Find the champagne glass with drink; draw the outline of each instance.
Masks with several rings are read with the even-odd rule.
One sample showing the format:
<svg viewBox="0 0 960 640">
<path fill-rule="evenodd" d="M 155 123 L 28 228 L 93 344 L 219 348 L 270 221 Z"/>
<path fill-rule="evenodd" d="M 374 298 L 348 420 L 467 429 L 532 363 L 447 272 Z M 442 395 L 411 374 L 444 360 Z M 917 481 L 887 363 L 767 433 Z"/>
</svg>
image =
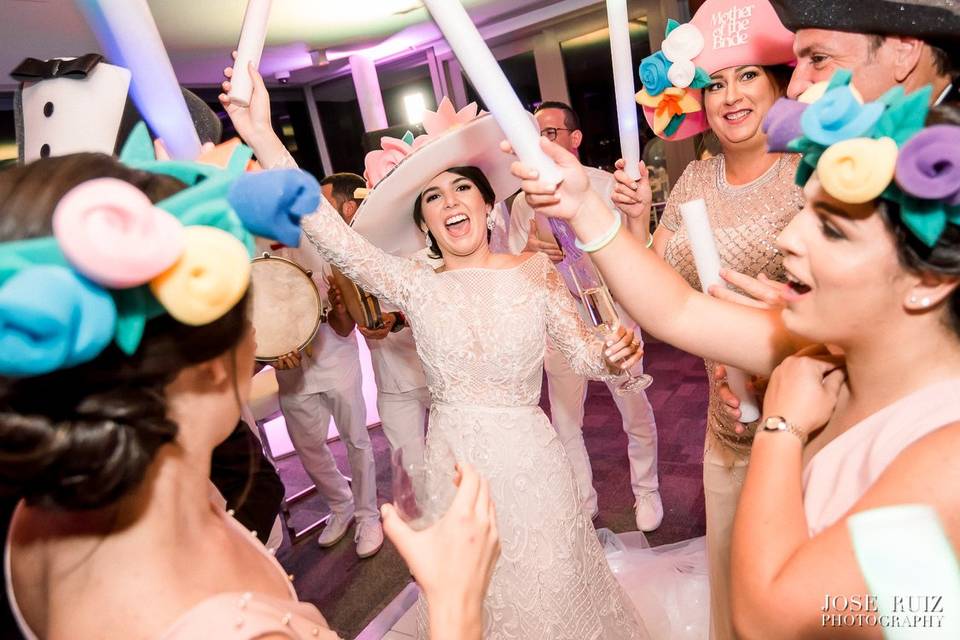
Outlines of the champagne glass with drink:
<svg viewBox="0 0 960 640">
<path fill-rule="evenodd" d="M 597 270 L 585 254 L 581 259 L 573 262 L 570 267 L 581 301 L 596 332 L 604 340 L 620 328 L 620 317 L 608 288 Z M 627 379 L 616 390 L 617 395 L 623 396 L 630 393 L 642 391 L 651 385 L 653 381 L 652 377 L 646 374 L 635 376 L 626 368 Z"/>
</svg>

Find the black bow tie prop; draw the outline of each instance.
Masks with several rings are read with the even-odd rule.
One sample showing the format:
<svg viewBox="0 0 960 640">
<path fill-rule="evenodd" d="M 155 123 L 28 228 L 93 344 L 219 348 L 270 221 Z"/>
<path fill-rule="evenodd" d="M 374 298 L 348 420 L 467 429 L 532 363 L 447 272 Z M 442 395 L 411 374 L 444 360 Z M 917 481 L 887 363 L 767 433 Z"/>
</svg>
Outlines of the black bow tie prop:
<svg viewBox="0 0 960 640">
<path fill-rule="evenodd" d="M 55 59 L 45 60 L 40 60 L 33 58 L 26 58 L 11 72 L 10 77 L 20 82 L 33 82 L 57 78 L 68 78 L 80 80 L 85 78 L 103 59 L 103 55 L 91 53 L 80 57 L 68 60 Z"/>
</svg>

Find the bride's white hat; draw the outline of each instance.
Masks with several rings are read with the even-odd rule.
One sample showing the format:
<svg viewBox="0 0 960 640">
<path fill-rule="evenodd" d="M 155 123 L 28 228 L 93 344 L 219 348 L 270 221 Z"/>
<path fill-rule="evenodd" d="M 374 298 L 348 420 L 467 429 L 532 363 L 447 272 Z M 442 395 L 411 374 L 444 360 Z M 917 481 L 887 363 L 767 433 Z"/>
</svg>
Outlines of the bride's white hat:
<svg viewBox="0 0 960 640">
<path fill-rule="evenodd" d="M 510 173 L 510 165 L 517 158 L 500 150 L 499 143 L 506 138 L 491 114 L 477 114 L 477 107 L 474 102 L 458 112 L 445 97 L 436 112 L 426 112 L 423 126 L 428 133 L 415 139 L 410 134 L 403 139 L 385 138 L 381 141 L 382 148 L 366 155 L 364 176 L 371 187 L 351 223 L 353 228 L 380 249 L 395 255 L 410 256 L 426 247 L 424 231 L 418 228 L 413 219 L 414 204 L 428 182 L 447 169 L 459 166 L 474 166 L 482 171 L 494 190 L 496 202 L 504 200 L 519 189 L 520 181 Z"/>
</svg>

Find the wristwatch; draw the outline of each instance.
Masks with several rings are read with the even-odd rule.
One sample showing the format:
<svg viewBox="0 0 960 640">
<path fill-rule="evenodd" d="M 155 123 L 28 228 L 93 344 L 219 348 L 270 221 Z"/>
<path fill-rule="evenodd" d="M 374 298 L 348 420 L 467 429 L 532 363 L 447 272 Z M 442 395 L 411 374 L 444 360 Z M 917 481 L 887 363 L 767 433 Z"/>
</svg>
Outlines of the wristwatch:
<svg viewBox="0 0 960 640">
<path fill-rule="evenodd" d="M 760 427 L 763 431 L 772 432 L 787 432 L 792 434 L 799 438 L 802 444 L 806 444 L 808 437 L 805 433 L 781 416 L 770 416 L 763 420 Z"/>
</svg>

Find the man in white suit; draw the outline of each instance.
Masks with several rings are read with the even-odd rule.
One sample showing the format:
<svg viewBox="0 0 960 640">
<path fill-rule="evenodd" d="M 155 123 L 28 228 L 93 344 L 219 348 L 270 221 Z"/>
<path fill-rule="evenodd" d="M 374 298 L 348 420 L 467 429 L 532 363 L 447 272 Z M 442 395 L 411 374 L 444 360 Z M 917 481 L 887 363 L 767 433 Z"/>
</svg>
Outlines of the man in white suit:
<svg viewBox="0 0 960 640">
<path fill-rule="evenodd" d="M 548 342 L 544 364 L 547 376 L 552 422 L 559 435 L 573 467 L 584 503 L 583 508 L 589 518 L 598 515 L 597 495 L 592 482 L 592 472 L 582 433 L 587 380 L 574 372 L 559 351 Z M 612 394 L 622 417 L 622 426 L 627 435 L 632 490 L 635 496 L 635 515 L 638 529 L 651 532 L 660 525 L 663 515 L 657 472 L 657 432 L 652 408 L 644 391 L 623 395 Z M 543 251 L 554 261 L 567 282 L 572 294 L 577 297 L 576 289 L 566 268 L 563 254 L 552 235 L 547 220 L 535 215 L 522 196 L 514 200 L 510 216 L 510 252 Z M 577 115 L 568 105 L 558 102 L 544 102 L 534 114 L 543 135 L 577 155 L 583 136 Z M 618 211 L 610 198 L 616 184 L 612 174 L 585 166 L 593 189 L 606 198 L 612 211 Z M 639 327 L 618 307 L 623 326 L 632 326 L 639 336 Z M 618 383 L 610 383 L 611 393 Z"/>
</svg>

